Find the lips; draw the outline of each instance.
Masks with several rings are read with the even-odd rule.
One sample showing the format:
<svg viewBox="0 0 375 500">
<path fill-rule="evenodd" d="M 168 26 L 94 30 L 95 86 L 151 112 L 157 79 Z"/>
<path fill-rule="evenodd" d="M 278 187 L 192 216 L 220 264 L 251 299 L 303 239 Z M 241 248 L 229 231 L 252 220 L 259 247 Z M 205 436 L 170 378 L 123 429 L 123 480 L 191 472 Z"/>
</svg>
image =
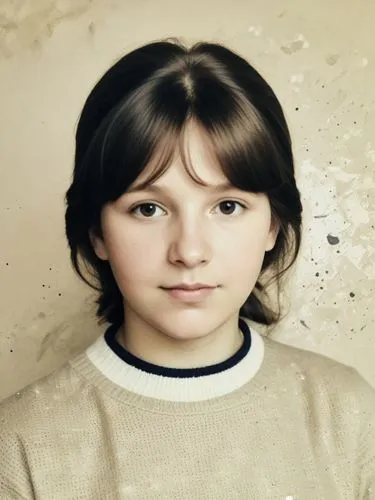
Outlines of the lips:
<svg viewBox="0 0 375 500">
<path fill-rule="evenodd" d="M 193 291 L 203 289 L 212 289 L 217 287 L 206 284 L 201 283 L 191 284 L 185 284 L 181 283 L 168 287 L 162 287 L 168 290 L 178 289 L 179 290 Z"/>
<path fill-rule="evenodd" d="M 202 283 L 198 283 L 190 284 L 182 283 L 176 285 L 172 287 L 164 288 L 164 289 L 172 299 L 181 302 L 190 302 L 195 303 L 202 302 L 213 294 L 217 286 L 213 286 Z"/>
<path fill-rule="evenodd" d="M 179 302 L 192 303 L 202 302 L 203 301 L 212 295 L 217 287 L 213 287 L 205 285 L 200 284 L 187 287 L 185 286 L 181 287 L 165 288 L 164 289 L 173 300 L 178 300 Z"/>
</svg>

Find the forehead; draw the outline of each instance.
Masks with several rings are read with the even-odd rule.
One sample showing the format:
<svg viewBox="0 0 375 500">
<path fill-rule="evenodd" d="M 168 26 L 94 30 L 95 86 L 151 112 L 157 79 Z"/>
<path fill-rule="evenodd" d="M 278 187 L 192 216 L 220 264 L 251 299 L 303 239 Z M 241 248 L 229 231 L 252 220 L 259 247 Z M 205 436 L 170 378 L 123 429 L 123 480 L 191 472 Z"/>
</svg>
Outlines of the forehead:
<svg viewBox="0 0 375 500">
<path fill-rule="evenodd" d="M 182 142 L 176 148 L 166 169 L 152 184 L 166 184 L 171 185 L 183 182 L 194 183 L 199 185 L 214 186 L 218 185 L 230 187 L 230 183 L 224 174 L 212 150 L 212 146 L 204 132 L 196 124 L 189 124 L 184 132 Z M 160 153 L 157 151 L 153 158 L 130 187 L 131 190 L 144 183 L 154 172 L 158 170 L 160 163 Z"/>
</svg>

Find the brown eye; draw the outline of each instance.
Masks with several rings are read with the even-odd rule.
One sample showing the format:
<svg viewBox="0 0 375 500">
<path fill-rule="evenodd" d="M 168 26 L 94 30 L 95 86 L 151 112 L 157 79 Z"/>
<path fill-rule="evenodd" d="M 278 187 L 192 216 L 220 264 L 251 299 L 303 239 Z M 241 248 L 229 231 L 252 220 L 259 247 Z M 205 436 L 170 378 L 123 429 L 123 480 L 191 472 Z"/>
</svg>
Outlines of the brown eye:
<svg viewBox="0 0 375 500">
<path fill-rule="evenodd" d="M 157 209 L 162 210 L 159 206 L 153 203 L 141 203 L 143 204 L 139 204 L 131 209 L 131 213 L 135 214 L 144 218 L 151 218 L 158 214 L 157 213 Z"/>
<path fill-rule="evenodd" d="M 230 215 L 235 211 L 237 202 L 236 202 L 228 200 L 220 203 L 220 209 L 224 215 Z"/>
<path fill-rule="evenodd" d="M 230 216 L 235 215 L 233 216 L 239 215 L 246 210 L 247 210 L 247 207 L 243 204 L 237 201 L 231 200 L 224 200 L 217 205 L 217 207 L 219 207 L 221 214 Z"/>
<path fill-rule="evenodd" d="M 139 206 L 140 212 L 143 216 L 148 217 L 154 215 L 155 211 L 155 205 L 151 204 L 152 203 L 148 203 Z"/>
</svg>

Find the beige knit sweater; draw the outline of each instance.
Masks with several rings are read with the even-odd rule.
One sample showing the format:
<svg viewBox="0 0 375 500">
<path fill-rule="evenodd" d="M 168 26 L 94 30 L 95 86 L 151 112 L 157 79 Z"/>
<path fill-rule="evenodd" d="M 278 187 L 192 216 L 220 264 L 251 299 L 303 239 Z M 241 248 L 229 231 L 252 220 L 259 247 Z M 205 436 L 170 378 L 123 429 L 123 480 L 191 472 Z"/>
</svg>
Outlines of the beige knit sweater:
<svg viewBox="0 0 375 500">
<path fill-rule="evenodd" d="M 48 500 L 89 499 L 242 500 L 375 500 L 375 392 L 354 369 L 323 356 L 282 344 L 244 328 L 244 347 L 227 362 L 202 370 L 167 370 L 137 360 L 123 350 L 114 339 L 113 331 L 102 336 L 87 350 L 58 370 L 0 403 L 0 499 L 37 499 Z"/>
</svg>

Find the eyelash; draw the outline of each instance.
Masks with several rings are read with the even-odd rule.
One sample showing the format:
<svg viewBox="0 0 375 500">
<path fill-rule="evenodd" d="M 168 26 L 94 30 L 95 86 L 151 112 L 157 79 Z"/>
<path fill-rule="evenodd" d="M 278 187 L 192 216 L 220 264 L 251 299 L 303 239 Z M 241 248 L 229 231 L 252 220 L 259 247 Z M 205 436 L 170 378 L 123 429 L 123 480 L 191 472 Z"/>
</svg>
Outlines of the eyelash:
<svg viewBox="0 0 375 500">
<path fill-rule="evenodd" d="M 158 204 L 151 202 L 145 202 L 138 204 L 133 207 L 129 210 L 130 213 L 135 214 L 138 209 L 146 205 L 149 205 L 161 208 Z M 227 199 L 220 202 L 219 202 L 218 206 L 222 204 L 222 203 L 229 202 L 234 203 L 238 205 L 243 209 L 246 210 L 247 208 L 244 204 L 237 201 L 235 200 Z M 143 216 L 140 216 L 145 219 L 151 219 L 155 217 L 153 216 L 147 217 Z M 229 214 L 230 215 L 228 216 L 233 216 L 233 214 Z M 224 215 L 228 215 L 228 214 L 221 214 Z"/>
</svg>

